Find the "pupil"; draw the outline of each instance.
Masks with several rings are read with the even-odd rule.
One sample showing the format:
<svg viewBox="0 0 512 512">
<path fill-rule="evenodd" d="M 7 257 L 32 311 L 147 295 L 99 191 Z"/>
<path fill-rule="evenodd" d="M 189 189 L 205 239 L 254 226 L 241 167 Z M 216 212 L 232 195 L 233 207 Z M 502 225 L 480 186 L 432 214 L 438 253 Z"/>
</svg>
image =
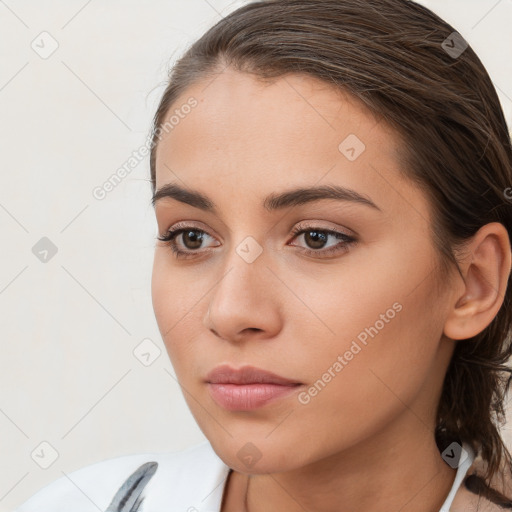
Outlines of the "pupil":
<svg viewBox="0 0 512 512">
<path fill-rule="evenodd" d="M 197 235 L 197 231 L 189 231 L 183 233 L 184 237 L 184 242 L 187 247 L 187 248 L 192 249 L 199 248 L 201 244 L 202 239 L 202 235 Z M 188 244 L 186 240 L 187 238 L 192 241 L 192 247 Z"/>
<path fill-rule="evenodd" d="M 306 241 L 309 245 L 311 245 L 308 239 L 312 239 L 313 240 L 312 244 L 313 248 L 322 248 L 326 241 L 326 234 L 324 233 L 320 233 L 317 231 L 310 231 L 305 233 Z M 313 233 L 313 236 L 308 236 Z"/>
</svg>

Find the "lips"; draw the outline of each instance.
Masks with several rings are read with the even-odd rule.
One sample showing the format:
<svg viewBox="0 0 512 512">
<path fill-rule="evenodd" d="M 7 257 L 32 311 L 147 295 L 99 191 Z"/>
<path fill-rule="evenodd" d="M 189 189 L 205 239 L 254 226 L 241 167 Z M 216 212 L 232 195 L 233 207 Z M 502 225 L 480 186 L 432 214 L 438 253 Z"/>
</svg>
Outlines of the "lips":
<svg viewBox="0 0 512 512">
<path fill-rule="evenodd" d="M 223 365 L 216 368 L 207 375 L 206 380 L 211 397 L 218 405 L 229 411 L 248 411 L 263 406 L 280 398 L 284 398 L 295 392 L 301 383 L 282 377 L 271 372 L 250 366 L 245 366 L 239 369 L 235 369 L 227 365 Z"/>
<path fill-rule="evenodd" d="M 296 381 L 290 380 L 268 371 L 251 366 L 245 366 L 239 369 L 235 369 L 227 365 L 221 365 L 212 370 L 206 377 L 206 382 L 216 384 L 260 384 L 264 383 L 268 384 L 287 385 L 296 385 L 301 383 Z"/>
</svg>

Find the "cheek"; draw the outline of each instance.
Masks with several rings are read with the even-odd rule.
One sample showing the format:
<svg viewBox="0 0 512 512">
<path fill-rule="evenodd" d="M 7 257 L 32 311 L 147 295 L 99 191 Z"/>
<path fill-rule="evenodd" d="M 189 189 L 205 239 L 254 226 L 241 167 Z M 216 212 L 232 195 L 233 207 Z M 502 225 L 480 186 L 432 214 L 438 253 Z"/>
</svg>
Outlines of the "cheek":
<svg viewBox="0 0 512 512">
<path fill-rule="evenodd" d="M 157 248 L 155 251 L 151 283 L 151 289 L 152 305 L 161 336 L 173 364 L 178 363 L 182 358 L 180 354 L 190 346 L 189 340 L 194 337 L 202 325 L 201 320 L 198 316 L 198 311 L 201 307 L 200 299 L 205 293 L 198 293 L 198 289 L 194 285 L 194 280 L 180 272 L 175 271 L 169 263 L 170 256 L 165 248 Z"/>
<path fill-rule="evenodd" d="M 302 304 L 294 303 L 295 311 L 288 310 L 288 317 L 300 318 L 290 338 L 301 339 L 301 351 L 295 348 L 293 358 L 297 365 L 296 375 L 301 375 L 311 386 L 303 397 L 314 410 L 330 410 L 330 415 L 344 417 L 349 414 L 343 421 L 351 421 L 352 415 L 370 418 L 379 408 L 383 411 L 393 406 L 404 407 L 400 400 L 409 403 L 428 378 L 430 369 L 433 366 L 442 332 L 442 308 L 434 309 L 440 302 L 431 278 L 424 279 L 429 274 L 428 260 L 424 260 L 425 265 L 413 255 L 403 255 L 402 261 L 390 257 L 385 265 L 383 258 L 373 267 L 369 264 L 358 270 L 351 265 L 351 272 L 332 273 L 329 280 L 302 280 L 296 292 L 310 308 L 307 312 Z"/>
<path fill-rule="evenodd" d="M 157 323 L 164 342 L 165 338 L 164 334 L 172 325 L 171 321 L 173 316 L 174 302 L 171 297 L 170 293 L 171 291 L 169 273 L 166 268 L 165 259 L 162 248 L 155 249 L 153 264 L 151 283 L 151 289 L 152 305 Z"/>
<path fill-rule="evenodd" d="M 357 318 L 339 314 L 333 325 L 337 333 L 356 333 L 338 336 L 326 345 L 327 337 L 313 338 L 297 363 L 298 375 L 301 367 L 305 372 L 307 388 L 294 401 L 290 421 L 283 422 L 283 428 L 274 430 L 271 438 L 262 441 L 286 446 L 301 442 L 305 432 L 315 432 L 307 451 L 302 456 L 306 459 L 328 454 L 334 450 L 346 448 L 380 433 L 391 422 L 408 410 L 416 410 L 415 400 L 429 382 L 431 375 L 430 369 L 435 365 L 435 349 L 438 341 L 431 330 L 425 329 L 420 317 L 425 314 L 418 301 L 405 300 L 400 301 L 402 308 L 391 309 L 395 314 L 388 312 L 388 324 L 379 318 L 380 313 L 386 315 L 388 300 L 383 300 L 381 308 L 376 300 L 371 302 L 369 310 L 360 312 Z M 301 338 L 305 347 L 305 331 Z M 259 433 L 254 429 L 255 437 Z"/>
<path fill-rule="evenodd" d="M 195 279 L 193 270 L 187 272 L 177 269 L 170 260 L 173 256 L 169 253 L 170 249 L 159 247 L 155 249 L 151 283 L 151 291 L 153 307 L 158 324 L 161 329 L 165 327 L 167 331 L 190 314 L 193 314 L 195 308 L 201 307 L 198 302 L 202 294 L 199 289 L 202 285 L 200 279 Z"/>
</svg>

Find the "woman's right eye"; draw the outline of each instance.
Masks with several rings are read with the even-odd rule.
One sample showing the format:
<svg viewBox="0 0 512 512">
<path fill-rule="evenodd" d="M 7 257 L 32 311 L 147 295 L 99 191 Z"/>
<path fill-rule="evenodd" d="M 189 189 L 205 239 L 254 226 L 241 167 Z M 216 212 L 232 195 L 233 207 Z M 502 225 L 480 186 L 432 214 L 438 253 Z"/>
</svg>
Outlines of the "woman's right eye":
<svg viewBox="0 0 512 512">
<path fill-rule="evenodd" d="M 185 226 L 177 225 L 177 226 L 169 230 L 162 236 L 158 236 L 157 239 L 163 242 L 170 247 L 174 254 L 178 258 L 186 258 L 195 257 L 202 244 L 207 237 L 212 238 L 208 233 L 194 226 Z M 181 248 L 178 242 L 179 238 L 181 238 Z"/>
</svg>

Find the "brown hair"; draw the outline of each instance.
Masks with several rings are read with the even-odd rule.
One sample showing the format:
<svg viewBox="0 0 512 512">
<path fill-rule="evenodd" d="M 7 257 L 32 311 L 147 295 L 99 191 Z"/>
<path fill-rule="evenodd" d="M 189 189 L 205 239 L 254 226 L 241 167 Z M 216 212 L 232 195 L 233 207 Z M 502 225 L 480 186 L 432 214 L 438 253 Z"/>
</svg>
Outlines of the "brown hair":
<svg viewBox="0 0 512 512">
<path fill-rule="evenodd" d="M 171 106 L 190 85 L 219 73 L 228 66 L 264 79 L 272 79 L 290 73 L 304 73 L 350 93 L 361 101 L 370 111 L 393 127 L 401 144 L 402 172 L 425 192 L 433 206 L 432 239 L 439 256 L 440 279 L 455 267 L 462 276 L 456 258 L 457 250 L 484 225 L 491 222 L 502 222 L 512 240 L 512 210 L 507 191 L 512 185 L 512 146 L 504 115 L 492 81 L 479 58 L 450 25 L 426 8 L 408 0 L 263 0 L 250 3 L 226 16 L 194 43 L 172 69 L 167 86 L 155 115 L 152 130 L 150 166 L 152 187 L 155 193 L 156 150 L 165 119 Z M 488 327 L 471 339 L 458 341 L 446 375 L 437 414 L 436 440 L 441 451 L 454 439 L 467 443 L 488 463 L 485 479 L 497 474 L 503 457 L 512 468 L 512 458 L 500 435 L 499 428 L 505 422 L 504 399 L 507 394 L 512 371 L 506 364 L 512 353 L 511 275 L 509 277 L 504 303 Z M 476 493 L 486 493 L 491 501 L 512 504 L 509 499 L 482 485 L 483 480 L 473 476 L 466 479 L 466 487 Z"/>
</svg>

